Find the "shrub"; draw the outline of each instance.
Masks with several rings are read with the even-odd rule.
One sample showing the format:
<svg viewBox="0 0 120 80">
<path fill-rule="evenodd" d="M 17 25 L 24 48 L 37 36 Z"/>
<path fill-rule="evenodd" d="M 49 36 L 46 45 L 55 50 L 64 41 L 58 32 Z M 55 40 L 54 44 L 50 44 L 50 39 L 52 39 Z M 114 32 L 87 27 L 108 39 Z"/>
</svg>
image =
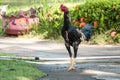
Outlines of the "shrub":
<svg viewBox="0 0 120 80">
<path fill-rule="evenodd" d="M 38 26 L 37 27 L 33 27 L 34 32 L 38 34 L 36 35 L 42 35 L 43 38 L 48 39 L 58 39 L 60 37 L 61 31 L 60 33 L 61 30 L 62 22 L 61 18 L 62 20 L 62 16 L 58 9 L 54 8 L 52 8 L 51 12 L 50 10 L 48 11 L 41 11 L 38 15 L 40 19 L 40 22 Z"/>
<path fill-rule="evenodd" d="M 81 5 L 81 4 L 74 7 L 74 9 L 72 9 L 72 16 L 73 20 L 78 20 L 80 25 L 81 22 L 80 21 L 81 18 L 84 18 L 85 23 L 92 23 L 92 24 L 94 23 L 95 28 L 94 32 L 94 36 L 96 36 L 95 39 L 97 36 L 103 38 L 104 38 L 105 42 L 106 41 L 104 37 L 102 37 L 97 35 L 101 34 L 105 34 L 103 35 L 109 36 L 110 31 L 112 30 L 116 30 L 117 33 L 120 34 L 120 1 L 118 0 L 87 0 L 86 3 Z M 116 38 L 119 39 L 119 37 Z"/>
</svg>

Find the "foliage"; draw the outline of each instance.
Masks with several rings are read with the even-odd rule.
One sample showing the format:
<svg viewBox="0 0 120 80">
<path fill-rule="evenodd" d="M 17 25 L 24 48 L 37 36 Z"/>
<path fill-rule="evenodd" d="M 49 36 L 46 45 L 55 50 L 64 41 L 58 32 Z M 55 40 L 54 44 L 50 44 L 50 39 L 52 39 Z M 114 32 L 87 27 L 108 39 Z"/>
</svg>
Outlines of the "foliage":
<svg viewBox="0 0 120 80">
<path fill-rule="evenodd" d="M 101 39 L 101 41 L 108 43 L 115 42 L 120 42 L 120 1 L 118 0 L 74 0 L 76 1 L 70 0 L 65 0 L 65 2 L 71 2 L 71 5 L 67 4 L 66 4 L 69 9 L 72 21 L 72 24 L 79 28 L 83 27 L 85 24 L 90 23 L 88 24 L 93 24 L 95 28 L 94 31 L 94 35 L 92 39 L 91 40 L 96 43 L 99 43 L 99 41 Z M 37 10 L 37 17 L 39 17 L 40 21 L 39 26 L 33 25 L 33 31 L 29 34 L 32 36 L 42 36 L 42 38 L 49 39 L 56 39 L 60 38 L 61 34 L 61 28 L 63 25 L 63 14 L 59 11 L 58 7 L 62 2 L 63 4 L 62 0 L 45 0 L 41 1 L 37 0 L 34 0 L 32 3 L 32 4 L 35 3 L 34 5 L 26 5 L 14 6 L 14 9 L 13 6 L 9 5 L 9 8 L 7 12 L 7 15 L 12 15 L 12 14 L 16 15 L 18 14 L 17 11 L 21 9 L 27 10 L 31 8 L 32 7 Z M 113 30 L 114 30 L 118 33 L 117 34 L 114 38 L 110 36 L 110 32 Z M 73 6 L 73 2 L 76 2 L 80 4 Z M 51 2 L 55 1 L 55 4 Z M 101 38 L 99 40 L 98 39 L 98 38 L 97 37 Z M 85 2 L 86 3 L 81 3 L 81 2 Z M 40 9 L 40 10 L 37 9 L 41 8 Z"/>
<path fill-rule="evenodd" d="M 48 11 L 47 12 L 47 13 L 43 14 L 45 15 L 42 15 L 40 19 L 41 19 L 39 27 L 40 28 L 38 32 L 42 33 L 43 34 L 45 38 L 54 39 L 60 38 L 59 37 L 60 33 L 62 24 L 62 18 L 61 13 L 57 10 L 59 9 L 55 9 L 55 11 L 50 11 L 52 12 Z M 54 10 L 53 8 L 52 10 Z"/>
<path fill-rule="evenodd" d="M 83 18 L 85 19 L 85 23 L 89 23 L 94 25 L 95 20 L 96 21 L 98 22 L 96 26 L 93 27 L 95 27 L 94 34 L 95 37 L 93 38 L 99 37 L 104 39 L 104 42 L 108 41 L 106 39 L 106 37 L 101 37 L 102 34 L 103 35 L 104 33 L 104 36 L 109 36 L 107 37 L 109 40 L 110 35 L 109 35 L 111 30 L 116 30 L 119 35 L 120 33 L 120 1 L 118 0 L 94 0 L 90 1 L 92 0 L 87 0 L 86 3 L 81 5 L 81 4 L 76 6 L 72 11 L 72 14 L 71 12 L 73 20 L 75 20 L 79 21 L 78 26 L 78 28 L 80 23 L 81 25 L 80 19 Z M 97 35 L 101 35 L 99 36 Z"/>
<path fill-rule="evenodd" d="M 3 36 L 5 31 L 2 29 L 2 20 L 0 20 L 0 36 Z"/>
</svg>

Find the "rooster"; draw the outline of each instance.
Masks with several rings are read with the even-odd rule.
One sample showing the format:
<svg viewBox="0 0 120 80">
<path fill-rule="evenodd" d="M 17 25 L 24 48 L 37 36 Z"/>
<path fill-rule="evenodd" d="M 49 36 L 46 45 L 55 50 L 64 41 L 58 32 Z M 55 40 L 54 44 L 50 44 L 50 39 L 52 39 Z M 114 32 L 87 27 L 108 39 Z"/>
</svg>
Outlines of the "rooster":
<svg viewBox="0 0 120 80">
<path fill-rule="evenodd" d="M 70 58 L 70 65 L 68 69 L 68 71 L 73 70 L 75 69 L 74 64 L 75 64 L 75 60 L 77 56 L 77 53 L 79 45 L 83 40 L 87 40 L 87 41 L 91 38 L 92 34 L 92 32 L 93 26 L 91 24 L 87 24 L 80 30 L 76 28 L 76 27 L 71 25 L 71 20 L 69 14 L 68 8 L 64 5 L 62 4 L 60 7 L 60 9 L 64 14 L 63 18 L 64 16 L 64 23 L 61 31 L 62 37 L 63 37 L 65 42 L 65 46 L 69 54 Z M 72 54 L 71 49 L 71 45 L 73 48 L 74 54 Z"/>
</svg>

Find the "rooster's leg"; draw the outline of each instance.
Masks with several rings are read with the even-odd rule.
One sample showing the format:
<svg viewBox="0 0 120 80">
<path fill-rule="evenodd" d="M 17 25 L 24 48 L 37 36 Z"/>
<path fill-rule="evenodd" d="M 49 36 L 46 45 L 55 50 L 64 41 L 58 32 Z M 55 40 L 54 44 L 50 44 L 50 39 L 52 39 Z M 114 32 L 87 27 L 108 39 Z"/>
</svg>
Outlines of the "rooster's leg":
<svg viewBox="0 0 120 80">
<path fill-rule="evenodd" d="M 75 63 L 75 59 L 77 56 L 78 47 L 79 43 L 78 42 L 74 42 L 73 45 L 74 53 L 74 57 L 70 59 L 71 66 L 70 66 L 68 70 L 71 71 L 69 70 L 74 70 L 75 69 L 74 65 Z"/>
<path fill-rule="evenodd" d="M 74 62 L 73 64 L 74 60 L 72 57 L 72 53 L 71 51 L 70 44 L 69 43 L 65 43 L 66 48 L 68 51 L 70 58 L 70 68 L 69 66 L 68 71 L 72 70 L 73 68 L 73 66 Z"/>
<path fill-rule="evenodd" d="M 74 64 L 75 60 L 74 62 L 75 59 L 71 57 L 70 60 L 70 68 L 69 66 L 68 71 L 74 70 L 75 69 Z"/>
</svg>

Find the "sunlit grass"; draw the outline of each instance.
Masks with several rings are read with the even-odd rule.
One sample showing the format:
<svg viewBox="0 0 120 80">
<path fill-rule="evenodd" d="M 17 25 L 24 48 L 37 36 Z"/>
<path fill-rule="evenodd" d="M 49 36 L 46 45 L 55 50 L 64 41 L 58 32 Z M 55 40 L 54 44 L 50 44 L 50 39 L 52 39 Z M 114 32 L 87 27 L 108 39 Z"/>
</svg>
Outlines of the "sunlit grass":
<svg viewBox="0 0 120 80">
<path fill-rule="evenodd" d="M 0 53 L 0 56 L 15 56 L 13 54 L 5 53 Z"/>
<path fill-rule="evenodd" d="M 45 75 L 45 73 L 41 72 L 43 71 L 38 70 L 36 66 L 34 64 L 30 64 L 22 61 L 10 60 L 0 60 L 0 80 L 35 80 Z"/>
</svg>

